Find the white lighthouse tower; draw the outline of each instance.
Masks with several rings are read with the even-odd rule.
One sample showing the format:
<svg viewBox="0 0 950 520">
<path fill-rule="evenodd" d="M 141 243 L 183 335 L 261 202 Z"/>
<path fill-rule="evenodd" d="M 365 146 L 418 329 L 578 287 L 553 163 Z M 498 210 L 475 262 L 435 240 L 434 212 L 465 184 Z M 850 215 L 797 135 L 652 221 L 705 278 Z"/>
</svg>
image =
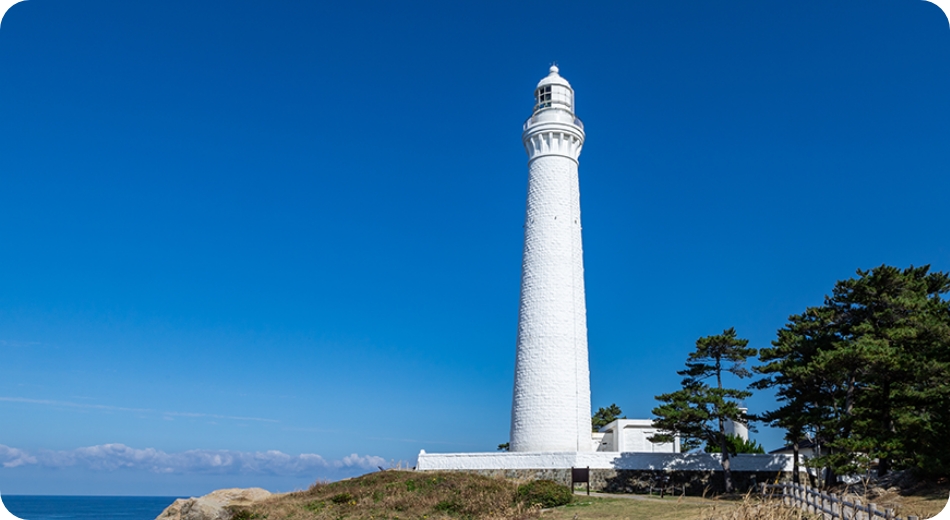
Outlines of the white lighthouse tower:
<svg viewBox="0 0 950 520">
<path fill-rule="evenodd" d="M 528 157 L 529 170 L 516 363 L 513 398 L 510 450 L 518 452 L 571 452 L 592 451 L 590 390 L 578 175 L 578 160 L 585 137 L 582 123 L 575 115 L 574 92 L 567 80 L 561 77 L 556 66 L 551 66 L 549 75 L 540 81 L 535 91 L 536 102 L 532 116 L 525 122 L 522 138 Z"/>
<path fill-rule="evenodd" d="M 513 478 L 565 478 L 571 468 L 589 468 L 605 478 L 619 470 L 654 471 L 658 468 L 704 471 L 719 466 L 719 460 L 709 454 L 682 454 L 679 438 L 667 443 L 652 443 L 649 439 L 658 432 L 650 419 L 617 419 L 594 433 L 591 428 L 591 405 L 578 170 L 578 161 L 585 138 L 584 126 L 575 114 L 574 91 L 554 65 L 534 90 L 536 101 L 532 115 L 524 124 L 522 138 L 528 157 L 528 185 L 516 360 L 509 451 L 516 453 L 475 452 L 465 453 L 428 453 L 420 449 L 416 467 L 419 471 L 487 471 Z M 743 461 L 748 471 L 795 471 L 793 456 L 777 455 Z M 734 431 L 741 435 L 744 427 L 736 423 Z"/>
</svg>

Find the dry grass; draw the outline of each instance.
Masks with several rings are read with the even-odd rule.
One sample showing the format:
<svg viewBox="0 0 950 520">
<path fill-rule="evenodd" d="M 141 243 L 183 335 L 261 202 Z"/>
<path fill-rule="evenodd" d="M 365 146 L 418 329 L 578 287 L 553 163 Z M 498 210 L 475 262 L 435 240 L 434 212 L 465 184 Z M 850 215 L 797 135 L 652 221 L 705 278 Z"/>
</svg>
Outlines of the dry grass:
<svg viewBox="0 0 950 520">
<path fill-rule="evenodd" d="M 551 510 L 544 511 L 540 520 L 618 520 L 639 519 L 662 520 L 697 520 L 707 501 L 693 497 L 683 498 L 668 498 L 661 500 L 636 500 L 628 498 L 611 498 L 589 497 L 577 495 L 574 503 Z"/>
<path fill-rule="evenodd" d="M 948 498 L 950 498 L 950 493 L 945 493 L 939 496 L 924 496 L 902 497 L 901 502 L 896 509 L 898 515 L 905 517 L 911 515 L 924 519 L 934 517 L 942 511 L 948 506 Z"/>
<path fill-rule="evenodd" d="M 739 501 L 724 501 L 707 507 L 702 510 L 698 520 L 805 520 L 815 518 L 799 509 L 783 505 L 780 500 L 764 499 L 747 494 Z"/>
<path fill-rule="evenodd" d="M 652 520 L 816 520 L 798 509 L 784 507 L 779 500 L 762 500 L 753 495 L 741 497 L 710 499 L 691 497 L 598 498 L 575 495 L 575 502 L 570 505 L 543 511 L 520 504 L 516 497 L 518 482 L 463 473 L 394 471 L 390 470 L 340 482 L 315 484 L 308 490 L 273 497 L 251 507 L 236 510 L 235 520 L 343 520 L 473 520 L 477 519 L 502 520 L 620 520 L 648 518 Z M 895 491 L 885 492 L 871 499 L 881 508 L 894 508 L 899 516 L 915 515 L 924 520 L 935 515 L 947 504 L 947 491 L 941 486 L 926 491 L 918 489 L 913 496 L 901 496 Z"/>
<path fill-rule="evenodd" d="M 524 520 L 539 517 L 540 509 L 523 506 L 516 499 L 517 484 L 511 481 L 463 473 L 395 471 L 391 470 L 369 474 L 358 478 L 326 484 L 318 483 L 307 490 L 274 497 L 249 507 L 236 509 L 235 520 L 302 520 L 346 519 L 359 520 L 438 520 L 442 519 L 463 520 L 467 519 Z"/>
<path fill-rule="evenodd" d="M 880 509 L 894 509 L 895 515 L 904 518 L 908 516 L 916 516 L 921 519 L 927 519 L 935 516 L 946 507 L 950 496 L 950 487 L 935 487 L 922 490 L 917 490 L 912 494 L 902 494 L 897 490 L 892 488 L 888 489 L 877 488 L 866 494 L 848 494 L 844 496 L 850 501 L 858 498 L 864 504 L 872 502 Z"/>
<path fill-rule="evenodd" d="M 541 520 L 627 520 L 648 518 L 652 520 L 814 520 L 796 509 L 783 507 L 778 501 L 761 500 L 752 496 L 739 497 L 738 499 L 707 499 L 696 497 L 672 497 L 661 500 L 648 498 L 637 500 L 626 498 L 590 498 L 577 496 L 574 504 L 544 512 Z"/>
<path fill-rule="evenodd" d="M 591 498 L 576 496 L 574 504 L 543 512 L 541 520 L 627 520 L 648 518 L 652 520 L 822 520 L 819 516 L 809 515 L 798 509 L 783 506 L 779 500 L 762 500 L 753 496 L 747 496 L 739 500 L 718 499 L 708 500 L 693 497 L 658 500 L 636 500 L 615 498 Z M 947 503 L 946 496 L 936 501 L 933 497 L 921 496 L 898 497 L 902 502 L 893 502 L 886 507 L 900 506 L 897 510 L 900 516 L 915 515 L 923 520 L 935 516 Z M 878 505 L 884 507 L 885 502 L 877 500 Z"/>
<path fill-rule="evenodd" d="M 853 503 L 858 500 L 864 505 L 874 503 L 879 510 L 893 509 L 896 517 L 905 518 L 915 516 L 922 520 L 934 517 L 947 506 L 950 495 L 950 482 L 943 480 L 934 482 L 930 481 L 918 481 L 911 479 L 906 479 L 910 484 L 902 488 L 895 485 L 884 487 L 879 485 L 863 486 L 850 486 L 850 490 L 845 486 L 840 486 L 825 493 L 836 492 L 840 498 Z"/>
</svg>

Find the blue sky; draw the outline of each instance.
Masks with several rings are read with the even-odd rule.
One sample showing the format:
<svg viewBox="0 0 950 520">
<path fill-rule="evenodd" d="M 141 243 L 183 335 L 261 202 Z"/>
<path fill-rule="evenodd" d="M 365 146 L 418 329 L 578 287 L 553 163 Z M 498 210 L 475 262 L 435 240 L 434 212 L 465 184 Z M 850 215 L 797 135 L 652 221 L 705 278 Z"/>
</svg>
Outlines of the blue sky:
<svg viewBox="0 0 950 520">
<path fill-rule="evenodd" d="M 836 281 L 882 263 L 950 270 L 947 194 L 950 190 L 950 27 L 940 8 L 922 0 L 767 2 L 319 2 L 31 0 L 13 6 L 0 25 L 0 485 L 2 493 L 198 495 L 220 487 L 256 485 L 280 491 L 361 473 L 430 451 L 490 451 L 508 438 L 527 169 L 519 133 L 532 108 L 532 89 L 554 61 L 573 86 L 588 136 L 580 164 L 593 406 L 620 405 L 629 417 L 648 418 L 657 394 L 674 390 L 694 340 L 732 326 L 755 347 L 767 346 L 788 316 L 820 303 Z M 781 444 L 781 432 L 764 429 L 755 437 L 771 450 Z M 763 393 L 747 402 L 754 413 L 774 404 Z"/>
</svg>

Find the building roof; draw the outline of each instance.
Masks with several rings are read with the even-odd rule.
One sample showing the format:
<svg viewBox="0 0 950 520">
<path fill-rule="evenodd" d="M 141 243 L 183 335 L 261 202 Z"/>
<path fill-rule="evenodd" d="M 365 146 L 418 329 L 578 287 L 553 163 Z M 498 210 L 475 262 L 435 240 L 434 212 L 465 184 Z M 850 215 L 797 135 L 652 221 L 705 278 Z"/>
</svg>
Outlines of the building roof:
<svg viewBox="0 0 950 520">
<path fill-rule="evenodd" d="M 561 85 L 571 89 L 569 82 L 558 74 L 559 70 L 556 65 L 552 65 L 549 70 L 549 75 L 542 79 L 538 84 L 537 88 L 548 85 Z"/>
</svg>

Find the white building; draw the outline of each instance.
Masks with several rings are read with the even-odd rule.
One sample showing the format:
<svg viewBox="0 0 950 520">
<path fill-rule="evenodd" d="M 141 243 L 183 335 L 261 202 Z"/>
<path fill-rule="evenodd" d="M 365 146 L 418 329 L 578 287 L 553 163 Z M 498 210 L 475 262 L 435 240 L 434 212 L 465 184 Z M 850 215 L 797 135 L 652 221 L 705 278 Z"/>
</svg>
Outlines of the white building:
<svg viewBox="0 0 950 520">
<path fill-rule="evenodd" d="M 524 123 L 522 138 L 528 157 L 528 186 L 516 361 L 513 397 L 510 448 L 512 452 L 577 452 L 594 451 L 590 427 L 591 414 L 585 293 L 584 287 L 578 175 L 578 160 L 585 138 L 583 125 L 574 112 L 574 92 L 567 80 L 559 76 L 557 66 L 551 66 L 549 75 L 541 80 L 536 89 L 533 115 Z"/>
<path fill-rule="evenodd" d="M 746 424 L 739 422 L 735 422 L 728 418 L 725 422 L 724 427 L 726 435 L 729 435 L 737 437 L 745 441 L 749 441 L 748 428 Z M 746 408 L 740 408 L 741 413 L 747 413 L 748 409 Z"/>
<path fill-rule="evenodd" d="M 672 443 L 655 443 L 647 440 L 661 431 L 653 426 L 653 421 L 649 419 L 616 419 L 592 434 L 597 451 L 606 452 L 651 453 L 681 453 L 681 445 L 679 437 L 675 435 Z M 726 435 L 734 435 L 748 442 L 748 426 L 742 423 L 737 423 L 727 419 L 724 424 Z"/>
<path fill-rule="evenodd" d="M 599 432 L 593 433 L 593 438 L 597 446 L 597 451 L 606 452 L 635 452 L 658 453 L 680 453 L 680 438 L 674 437 L 673 443 L 653 443 L 647 439 L 660 432 L 653 424 L 652 420 L 646 419 L 617 419 L 601 428 Z"/>
</svg>

